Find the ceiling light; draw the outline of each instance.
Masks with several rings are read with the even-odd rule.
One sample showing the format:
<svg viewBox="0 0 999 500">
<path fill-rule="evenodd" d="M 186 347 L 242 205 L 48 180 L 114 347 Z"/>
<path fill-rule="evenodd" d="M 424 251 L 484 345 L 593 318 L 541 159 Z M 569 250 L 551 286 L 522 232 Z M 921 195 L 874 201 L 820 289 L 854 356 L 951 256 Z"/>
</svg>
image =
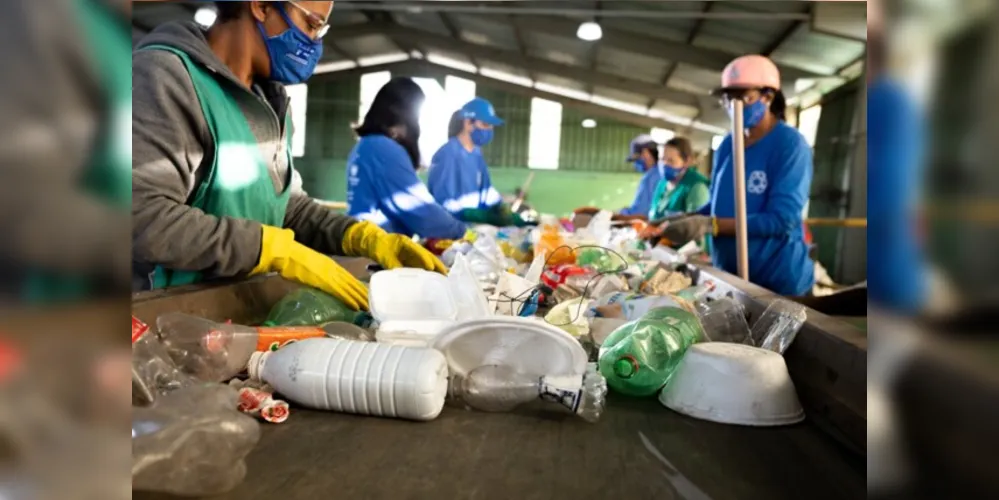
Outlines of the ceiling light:
<svg viewBox="0 0 999 500">
<path fill-rule="evenodd" d="M 594 41 L 602 39 L 602 28 L 597 22 L 583 22 L 579 27 L 577 31 L 577 37 L 585 41 Z"/>
<path fill-rule="evenodd" d="M 596 127 L 597 126 L 597 122 L 595 120 L 587 118 L 582 121 L 582 127 L 584 128 L 591 129 Z"/>
<path fill-rule="evenodd" d="M 212 7 L 201 7 L 195 12 L 194 19 L 196 23 L 205 28 L 211 27 L 215 22 L 217 18 L 217 11 Z"/>
</svg>

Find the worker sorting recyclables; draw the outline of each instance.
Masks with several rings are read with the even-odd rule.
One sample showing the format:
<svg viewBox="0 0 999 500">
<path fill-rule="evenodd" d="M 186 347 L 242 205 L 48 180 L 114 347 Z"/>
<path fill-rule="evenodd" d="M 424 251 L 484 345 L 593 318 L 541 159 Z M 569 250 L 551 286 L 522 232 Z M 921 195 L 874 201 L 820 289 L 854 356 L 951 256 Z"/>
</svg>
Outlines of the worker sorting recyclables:
<svg viewBox="0 0 999 500">
<path fill-rule="evenodd" d="M 490 174 L 481 150 L 492 141 L 496 127 L 502 126 L 504 122 L 496 113 L 492 103 L 482 98 L 475 98 L 464 105 L 452 115 L 448 128 L 448 141 L 438 149 L 431 162 L 427 186 L 437 202 L 457 218 L 467 223 L 481 223 L 499 226 L 530 226 L 534 221 L 526 220 L 519 214 L 513 213 L 492 184 Z"/>
<path fill-rule="evenodd" d="M 327 255 L 368 257 L 386 268 L 408 266 L 443 272 L 447 270 L 437 258 L 407 237 L 387 232 L 374 223 L 339 215 L 314 203 L 296 182 L 290 146 L 291 115 L 284 85 L 308 80 L 322 54 L 322 37 L 328 31 L 333 2 L 217 2 L 218 20 L 206 31 L 193 22 L 164 23 L 142 40 L 133 55 L 133 288 L 142 290 L 195 283 L 209 279 L 277 272 L 287 279 L 323 290 L 355 309 L 367 309 L 368 295 L 366 287 Z"/>
<path fill-rule="evenodd" d="M 744 101 L 747 230 L 748 229 L 749 280 L 782 295 L 795 296 L 805 295 L 814 285 L 814 268 L 804 239 L 802 215 L 809 193 L 813 170 L 811 148 L 800 132 L 785 122 L 786 101 L 781 89 L 780 74 L 775 64 L 765 56 L 749 55 L 736 58 L 723 70 L 721 86 L 715 92 L 729 113 L 733 113 L 733 101 Z M 716 151 L 712 173 L 710 202 L 701 209 L 663 222 L 651 236 L 663 236 L 674 244 L 682 244 L 709 235 L 713 236 L 713 265 L 732 273 L 737 273 L 736 235 L 732 138 L 730 133 Z"/>
<path fill-rule="evenodd" d="M 658 185 L 666 176 L 666 168 L 660 160 L 659 146 L 650 135 L 641 135 L 632 140 L 629 146 L 629 153 L 625 160 L 632 164 L 636 171 L 642 174 L 632 205 L 614 214 L 613 220 L 646 220 L 653 205 L 653 198 Z M 597 207 L 582 207 L 576 209 L 574 213 L 592 215 L 600 211 Z"/>
</svg>

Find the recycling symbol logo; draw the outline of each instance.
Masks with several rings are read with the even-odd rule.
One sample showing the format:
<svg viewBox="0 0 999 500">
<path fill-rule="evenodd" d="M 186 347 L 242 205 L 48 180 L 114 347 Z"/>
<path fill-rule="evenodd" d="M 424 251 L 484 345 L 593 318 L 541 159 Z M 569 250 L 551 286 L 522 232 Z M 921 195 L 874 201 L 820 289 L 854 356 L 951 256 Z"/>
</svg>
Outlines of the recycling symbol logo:
<svg viewBox="0 0 999 500">
<path fill-rule="evenodd" d="M 748 180 L 747 191 L 752 194 L 763 194 L 767 188 L 768 184 L 766 173 L 763 171 L 752 171 Z"/>
</svg>

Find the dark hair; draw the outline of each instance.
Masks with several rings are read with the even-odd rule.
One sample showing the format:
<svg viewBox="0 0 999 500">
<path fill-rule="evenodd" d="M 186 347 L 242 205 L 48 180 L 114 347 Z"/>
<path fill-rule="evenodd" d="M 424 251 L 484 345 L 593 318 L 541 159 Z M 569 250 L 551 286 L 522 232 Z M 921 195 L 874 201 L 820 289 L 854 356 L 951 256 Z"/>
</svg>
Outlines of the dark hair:
<svg viewBox="0 0 999 500">
<path fill-rule="evenodd" d="M 688 161 L 694 157 L 693 149 L 690 141 L 683 137 L 674 137 L 665 143 L 665 147 L 672 147 L 678 150 L 682 158 L 686 161 Z"/>
<path fill-rule="evenodd" d="M 448 126 L 448 138 L 453 138 L 459 134 L 464 130 L 464 126 L 465 118 L 463 117 L 463 113 L 461 108 L 453 113 L 450 119 Z"/>
<path fill-rule="evenodd" d="M 419 142 L 420 135 L 419 116 L 419 110 L 425 99 L 425 95 L 420 87 L 409 77 L 395 77 L 383 86 L 378 92 L 361 125 L 354 130 L 359 137 L 370 135 L 384 135 L 392 137 L 391 128 L 401 125 L 405 127 L 405 134 L 401 137 L 392 138 L 405 148 L 415 168 L 419 168 L 420 163 Z"/>
<path fill-rule="evenodd" d="M 770 105 L 770 112 L 774 114 L 780 121 L 786 121 L 787 100 L 782 90 L 766 89 L 774 95 L 773 99 Z"/>
<path fill-rule="evenodd" d="M 640 155 L 643 150 L 648 150 L 653 159 L 654 163 L 659 161 L 659 152 L 658 145 L 653 142 L 637 145 L 637 151 L 636 153 Z"/>
<path fill-rule="evenodd" d="M 249 2 L 239 1 L 217 1 L 214 2 L 217 13 L 217 24 L 219 24 L 230 21 L 236 20 L 242 17 L 244 13 L 249 12 Z"/>
</svg>

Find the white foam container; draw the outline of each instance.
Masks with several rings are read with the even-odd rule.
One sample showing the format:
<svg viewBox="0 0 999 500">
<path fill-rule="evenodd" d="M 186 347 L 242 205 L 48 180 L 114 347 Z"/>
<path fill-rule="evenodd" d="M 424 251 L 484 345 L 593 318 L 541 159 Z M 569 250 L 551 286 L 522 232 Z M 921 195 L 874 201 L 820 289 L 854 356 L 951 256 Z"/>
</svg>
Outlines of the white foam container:
<svg viewBox="0 0 999 500">
<path fill-rule="evenodd" d="M 430 349 L 328 338 L 312 338 L 289 344 L 278 351 L 253 353 L 248 369 L 252 379 L 265 381 L 284 397 L 300 405 L 314 409 L 424 421 L 436 418 L 442 410 L 447 390 L 448 373 L 446 360 L 440 352 Z"/>
<path fill-rule="evenodd" d="M 520 372 L 535 375 L 582 375 L 586 372 L 587 356 L 579 342 L 567 333 L 536 318 L 527 318 L 494 316 L 490 318 L 463 322 L 450 327 L 435 338 L 431 345 L 443 353 L 452 375 L 463 375 L 480 366 L 496 364 L 508 365 Z"/>
<path fill-rule="evenodd" d="M 379 324 L 375 339 L 381 342 L 418 347 L 426 347 L 435 336 L 449 326 L 453 325 L 458 316 L 458 306 L 454 298 L 448 278 L 438 273 L 412 268 L 401 268 L 377 272 L 371 276 L 369 287 L 369 301 L 371 314 Z"/>
<path fill-rule="evenodd" d="M 696 418 L 722 423 L 753 426 L 772 426 L 792 424 L 802 421 L 805 417 L 783 357 L 775 352 L 746 345 L 719 342 L 693 344 L 688 350 L 659 397 L 660 403 L 673 410 Z"/>
</svg>

